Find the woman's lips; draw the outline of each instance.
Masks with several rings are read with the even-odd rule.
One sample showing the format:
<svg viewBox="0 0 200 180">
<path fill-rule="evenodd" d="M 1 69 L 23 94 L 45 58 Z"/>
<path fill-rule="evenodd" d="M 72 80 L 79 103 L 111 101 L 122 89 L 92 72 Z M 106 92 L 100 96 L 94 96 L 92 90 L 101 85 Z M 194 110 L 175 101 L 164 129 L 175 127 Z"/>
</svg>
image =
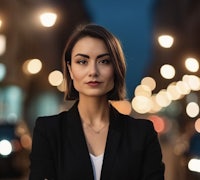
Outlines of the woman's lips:
<svg viewBox="0 0 200 180">
<path fill-rule="evenodd" d="M 95 81 L 91 81 L 87 83 L 88 85 L 93 87 L 97 86 L 102 82 Z"/>
</svg>

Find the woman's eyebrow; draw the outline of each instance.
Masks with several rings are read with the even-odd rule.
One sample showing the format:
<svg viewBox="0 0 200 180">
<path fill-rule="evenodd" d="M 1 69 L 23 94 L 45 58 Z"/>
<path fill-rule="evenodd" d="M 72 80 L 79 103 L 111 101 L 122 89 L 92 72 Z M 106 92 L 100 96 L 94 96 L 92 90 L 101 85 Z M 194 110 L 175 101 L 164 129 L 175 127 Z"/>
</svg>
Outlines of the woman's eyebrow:
<svg viewBox="0 0 200 180">
<path fill-rule="evenodd" d="M 84 58 L 89 58 L 89 56 L 85 54 L 84 54 L 79 53 L 75 55 L 75 57 L 77 56 L 86 57 Z M 103 53 L 105 54 L 101 54 L 97 56 L 97 59 L 105 56 L 110 56 L 110 54 L 108 53 Z"/>
<path fill-rule="evenodd" d="M 105 54 L 101 54 L 97 56 L 97 59 L 105 56 L 110 56 L 110 54 L 108 53 L 103 53 Z"/>
<path fill-rule="evenodd" d="M 77 56 L 81 56 L 87 58 L 89 58 L 89 56 L 85 54 L 84 54 L 79 53 L 74 56 L 76 57 Z"/>
</svg>

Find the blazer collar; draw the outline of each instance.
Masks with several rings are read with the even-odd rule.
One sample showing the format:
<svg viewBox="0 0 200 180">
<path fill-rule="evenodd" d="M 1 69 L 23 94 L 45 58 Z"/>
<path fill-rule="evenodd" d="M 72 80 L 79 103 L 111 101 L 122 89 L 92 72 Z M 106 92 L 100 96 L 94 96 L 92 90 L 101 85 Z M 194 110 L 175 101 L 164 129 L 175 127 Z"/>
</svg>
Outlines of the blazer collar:
<svg viewBox="0 0 200 180">
<path fill-rule="evenodd" d="M 82 177 L 88 177 L 87 180 L 92 180 L 94 179 L 92 166 L 87 145 L 82 126 L 80 117 L 77 106 L 79 102 L 76 102 L 73 106 L 68 112 L 66 117 L 64 118 L 63 129 L 63 133 L 64 137 L 68 137 L 68 139 L 73 149 L 74 153 L 76 153 L 77 159 L 81 159 L 80 160 L 77 164 L 80 168 L 77 169 L 83 168 L 83 171 L 80 173 L 84 173 Z M 110 123 L 109 128 L 106 145 L 105 149 L 103 162 L 101 176 L 101 180 L 111 179 L 110 177 L 112 173 L 112 168 L 114 164 L 116 157 L 121 135 L 121 131 L 123 124 L 121 120 L 120 113 L 111 106 L 110 111 Z M 67 161 L 67 159 L 64 160 Z"/>
<path fill-rule="evenodd" d="M 117 153 L 121 136 L 123 127 L 123 121 L 121 120 L 120 113 L 115 109 L 111 105 L 110 112 L 110 124 L 107 139 L 106 146 L 104 154 L 104 158 L 103 163 L 101 175 L 101 180 L 104 180 L 111 179 L 111 174 L 115 173 L 113 170 L 115 162 L 117 155 Z"/>
<path fill-rule="evenodd" d="M 67 142 L 69 146 L 70 143 L 70 148 L 73 148 L 72 149 L 73 154 L 74 152 L 74 163 L 75 163 L 78 170 L 79 176 L 84 179 L 86 176 L 88 180 L 92 180 L 94 179 L 92 166 L 87 145 L 82 126 L 80 117 L 77 106 L 79 102 L 75 102 L 75 103 L 72 107 L 65 115 L 63 122 L 62 132 L 63 136 L 66 141 L 63 142 L 64 146 L 64 149 L 69 149 L 69 147 L 65 147 L 67 146 L 66 142 Z M 67 157 L 65 157 L 65 153 L 64 151 L 65 162 L 67 162 Z"/>
</svg>

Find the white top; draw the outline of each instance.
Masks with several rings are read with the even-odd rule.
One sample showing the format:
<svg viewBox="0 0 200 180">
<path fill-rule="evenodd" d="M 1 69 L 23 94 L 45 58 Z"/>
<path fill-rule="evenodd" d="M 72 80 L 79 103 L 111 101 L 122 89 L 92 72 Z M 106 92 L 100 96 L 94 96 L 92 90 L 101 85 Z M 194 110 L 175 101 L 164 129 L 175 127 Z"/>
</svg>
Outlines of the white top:
<svg viewBox="0 0 200 180">
<path fill-rule="evenodd" d="M 94 175 L 94 180 L 100 180 L 102 166 L 103 162 L 103 158 L 104 154 L 102 154 L 98 156 L 94 156 L 94 155 L 90 153 L 90 156 L 92 164 Z"/>
</svg>

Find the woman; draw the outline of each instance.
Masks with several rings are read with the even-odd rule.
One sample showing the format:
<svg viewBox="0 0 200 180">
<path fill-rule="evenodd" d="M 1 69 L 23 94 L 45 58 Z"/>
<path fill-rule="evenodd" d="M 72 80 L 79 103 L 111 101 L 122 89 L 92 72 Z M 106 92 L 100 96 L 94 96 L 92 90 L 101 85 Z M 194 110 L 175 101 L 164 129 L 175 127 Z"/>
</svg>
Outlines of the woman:
<svg viewBox="0 0 200 180">
<path fill-rule="evenodd" d="M 67 82 L 66 100 L 77 100 L 71 109 L 54 116 L 44 117 L 37 118 L 33 136 L 33 143 L 31 155 L 30 180 L 40 180 L 44 179 L 53 180 L 149 180 L 164 180 L 164 166 L 162 162 L 162 155 L 156 132 L 154 131 L 152 123 L 146 120 L 137 120 L 129 116 L 121 114 L 111 105 L 109 100 L 121 100 L 125 98 L 125 73 L 126 69 L 124 55 L 119 40 L 112 34 L 104 28 L 97 25 L 90 24 L 77 29 L 68 40 L 64 53 L 65 69 L 65 74 Z"/>
</svg>

